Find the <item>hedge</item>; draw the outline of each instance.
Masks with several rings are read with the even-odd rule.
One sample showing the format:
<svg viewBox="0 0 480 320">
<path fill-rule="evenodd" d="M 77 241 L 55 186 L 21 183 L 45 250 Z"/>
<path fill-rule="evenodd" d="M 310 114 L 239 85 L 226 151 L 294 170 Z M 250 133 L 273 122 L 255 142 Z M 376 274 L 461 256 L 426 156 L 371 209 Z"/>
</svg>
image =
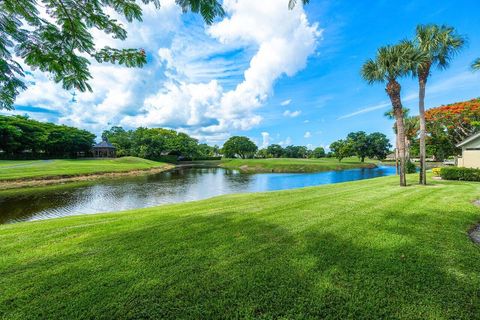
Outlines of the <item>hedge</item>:
<svg viewBox="0 0 480 320">
<path fill-rule="evenodd" d="M 442 167 L 440 171 L 440 177 L 441 175 L 442 179 L 449 180 L 474 181 L 480 181 L 480 169 L 467 168 L 459 167 Z"/>
</svg>

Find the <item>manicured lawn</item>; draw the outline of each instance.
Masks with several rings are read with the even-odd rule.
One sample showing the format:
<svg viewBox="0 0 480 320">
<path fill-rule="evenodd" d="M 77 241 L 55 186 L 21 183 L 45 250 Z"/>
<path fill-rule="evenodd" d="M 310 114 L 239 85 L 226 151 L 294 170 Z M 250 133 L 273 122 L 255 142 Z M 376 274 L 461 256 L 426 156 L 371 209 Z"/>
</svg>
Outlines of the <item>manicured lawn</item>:
<svg viewBox="0 0 480 320">
<path fill-rule="evenodd" d="M 480 314 L 480 247 L 469 240 L 466 231 L 480 219 L 480 209 L 470 202 L 480 197 L 480 184 L 463 182 L 434 182 L 429 186 L 398 187 L 396 176 L 354 182 L 278 192 L 224 196 L 202 201 L 119 213 L 82 216 L 0 226 L 0 318 L 59 319 L 85 318 L 96 319 L 152 318 L 193 319 L 230 318 L 368 319 L 478 319 Z M 416 175 L 408 178 L 416 181 Z"/>
<path fill-rule="evenodd" d="M 239 169 L 246 172 L 313 172 L 337 170 L 357 168 L 368 167 L 374 167 L 374 163 L 379 161 L 367 160 L 363 163 L 357 158 L 350 158 L 344 159 L 340 162 L 334 158 L 308 159 L 277 158 L 279 159 L 223 159 L 220 166 L 225 168 L 234 169 Z"/>
<path fill-rule="evenodd" d="M 109 172 L 118 172 L 136 170 L 140 170 L 164 166 L 166 163 L 157 162 L 139 158 L 131 157 L 123 157 L 125 158 L 109 159 L 79 160 L 46 160 L 24 161 L 8 161 L 0 160 L 0 180 L 61 177 L 62 176 L 71 176 L 100 173 Z"/>
</svg>

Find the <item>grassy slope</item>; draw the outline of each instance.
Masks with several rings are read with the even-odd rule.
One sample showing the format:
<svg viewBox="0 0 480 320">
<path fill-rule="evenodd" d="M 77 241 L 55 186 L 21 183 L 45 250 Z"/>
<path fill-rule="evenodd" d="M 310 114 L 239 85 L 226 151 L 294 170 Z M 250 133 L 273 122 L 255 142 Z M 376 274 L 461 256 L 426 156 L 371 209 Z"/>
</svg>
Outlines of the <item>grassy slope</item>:
<svg viewBox="0 0 480 320">
<path fill-rule="evenodd" d="M 145 209 L 123 213 L 85 216 L 0 226 L 0 318 L 146 318 L 207 318 L 264 317 L 308 318 L 473 319 L 480 315 L 480 247 L 469 240 L 466 230 L 480 218 L 480 210 L 470 202 L 480 196 L 480 183 L 436 182 L 434 186 L 398 188 L 396 176 L 282 192 L 224 196 L 204 201 Z"/>
<path fill-rule="evenodd" d="M 348 169 L 374 166 L 373 162 L 366 161 L 365 163 L 360 162 L 358 158 L 351 158 L 345 159 L 340 162 L 336 159 L 332 158 L 312 159 L 300 159 L 280 158 L 278 159 L 228 159 L 222 160 L 221 167 L 232 169 L 239 169 L 246 172 L 311 172 L 326 171 Z"/>
<path fill-rule="evenodd" d="M 45 161 L 41 160 L 29 161 L 4 161 L 0 160 L 0 180 L 24 179 L 37 178 L 46 178 L 62 176 L 71 176 L 111 172 L 118 172 L 136 170 L 140 170 L 164 166 L 166 163 L 157 162 L 139 158 L 131 157 L 123 157 L 125 158 L 107 159 L 81 160 L 53 160 Z"/>
</svg>

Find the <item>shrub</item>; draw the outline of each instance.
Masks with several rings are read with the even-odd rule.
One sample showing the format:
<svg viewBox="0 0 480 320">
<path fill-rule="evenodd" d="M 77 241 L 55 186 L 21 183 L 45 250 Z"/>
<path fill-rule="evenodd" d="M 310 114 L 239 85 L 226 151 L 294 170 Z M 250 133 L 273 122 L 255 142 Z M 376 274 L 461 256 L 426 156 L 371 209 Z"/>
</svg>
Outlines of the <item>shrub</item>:
<svg viewBox="0 0 480 320">
<path fill-rule="evenodd" d="M 414 163 L 410 161 L 409 160 L 406 164 L 406 173 L 415 173 L 416 171 L 416 167 Z"/>
<path fill-rule="evenodd" d="M 434 176 L 436 177 L 440 177 L 441 173 L 440 175 L 441 171 L 441 168 L 436 167 L 438 168 L 433 168 L 432 171 Z"/>
<path fill-rule="evenodd" d="M 480 181 L 480 169 L 467 168 L 459 167 L 443 167 L 440 171 L 440 177 L 441 175 L 442 179 L 449 180 L 474 181 Z"/>
</svg>

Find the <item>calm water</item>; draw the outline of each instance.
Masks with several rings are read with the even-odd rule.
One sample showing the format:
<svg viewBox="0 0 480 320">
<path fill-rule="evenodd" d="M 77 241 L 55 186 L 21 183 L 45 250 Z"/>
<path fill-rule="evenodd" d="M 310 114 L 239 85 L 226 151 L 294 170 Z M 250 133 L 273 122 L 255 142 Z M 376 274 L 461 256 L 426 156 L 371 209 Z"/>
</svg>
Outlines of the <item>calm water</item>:
<svg viewBox="0 0 480 320">
<path fill-rule="evenodd" d="M 395 174 L 395 167 L 380 167 L 372 169 L 359 169 L 314 173 L 289 174 L 281 173 L 259 174 L 242 174 L 238 172 L 219 168 L 183 168 L 148 176 L 95 182 L 91 184 L 80 186 L 67 186 L 53 190 L 37 190 L 24 193 L 17 193 L 13 196 L 0 196 L 0 223 L 9 223 L 43 219 L 82 214 L 90 214 L 148 207 L 165 204 L 203 199 L 219 195 L 233 193 L 279 190 L 326 184 L 365 179 Z"/>
</svg>

